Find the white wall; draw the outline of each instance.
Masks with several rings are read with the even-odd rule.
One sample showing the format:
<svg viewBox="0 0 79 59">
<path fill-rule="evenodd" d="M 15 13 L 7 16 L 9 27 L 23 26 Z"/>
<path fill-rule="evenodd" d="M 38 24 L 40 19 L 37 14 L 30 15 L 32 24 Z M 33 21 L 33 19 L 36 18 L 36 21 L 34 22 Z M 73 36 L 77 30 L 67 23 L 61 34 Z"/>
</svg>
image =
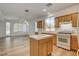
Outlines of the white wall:
<svg viewBox="0 0 79 59">
<path fill-rule="evenodd" d="M 35 20 L 34 19 L 32 20 L 28 20 L 29 26 L 28 31 L 29 35 L 35 34 Z"/>
<path fill-rule="evenodd" d="M 4 37 L 5 35 L 5 29 L 6 25 L 5 27 L 5 22 L 1 20 L 4 20 L 1 18 L 3 15 L 1 10 L 0 12 L 0 37 Z"/>
<path fill-rule="evenodd" d="M 4 37 L 5 35 L 5 29 L 6 25 L 5 27 L 5 22 L 4 22 L 0 20 L 0 37 Z"/>
</svg>

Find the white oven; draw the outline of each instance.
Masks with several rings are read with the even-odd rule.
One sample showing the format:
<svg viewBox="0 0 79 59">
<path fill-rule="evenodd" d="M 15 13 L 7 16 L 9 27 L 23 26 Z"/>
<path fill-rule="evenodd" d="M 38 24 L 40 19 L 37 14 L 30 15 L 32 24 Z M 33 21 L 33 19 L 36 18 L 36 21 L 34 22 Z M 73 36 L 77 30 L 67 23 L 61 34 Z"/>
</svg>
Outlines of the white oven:
<svg viewBox="0 0 79 59">
<path fill-rule="evenodd" d="M 60 25 L 59 32 L 57 34 L 57 46 L 70 50 L 70 38 L 72 31 L 72 23 L 70 22 L 61 22 Z"/>
<path fill-rule="evenodd" d="M 57 34 L 57 46 L 60 47 L 70 50 L 70 34 Z"/>
</svg>

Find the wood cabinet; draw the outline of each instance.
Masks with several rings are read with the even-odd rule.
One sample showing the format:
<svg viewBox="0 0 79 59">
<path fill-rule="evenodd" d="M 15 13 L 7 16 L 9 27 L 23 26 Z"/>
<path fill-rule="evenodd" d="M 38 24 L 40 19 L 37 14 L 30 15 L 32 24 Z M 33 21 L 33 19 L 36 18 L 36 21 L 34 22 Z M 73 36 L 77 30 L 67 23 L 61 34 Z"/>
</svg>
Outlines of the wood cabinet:
<svg viewBox="0 0 79 59">
<path fill-rule="evenodd" d="M 32 38 L 30 38 L 30 55 L 33 56 L 47 56 L 51 54 L 53 49 L 53 41 L 52 43 L 53 37 L 47 37 L 49 38 L 45 38 L 40 40 L 36 40 Z"/>
<path fill-rule="evenodd" d="M 77 36 L 75 35 L 71 35 L 71 49 L 76 50 L 78 49 L 78 45 Z"/>
<path fill-rule="evenodd" d="M 64 22 L 65 20 L 64 16 L 60 16 L 62 17 L 59 17 L 59 22 Z"/>
<path fill-rule="evenodd" d="M 59 26 L 59 18 L 57 18 L 59 17 L 55 18 L 55 27 L 58 28 Z"/>
<path fill-rule="evenodd" d="M 48 48 L 46 43 L 42 44 L 40 44 L 39 47 L 39 56 L 46 56 L 47 54 L 47 48 Z"/>
<path fill-rule="evenodd" d="M 71 15 L 72 17 L 72 25 L 73 27 L 77 27 L 77 17 L 78 13 L 75 13 Z"/>
<path fill-rule="evenodd" d="M 57 43 L 57 35 L 55 34 L 53 34 L 53 44 L 56 45 Z"/>
<path fill-rule="evenodd" d="M 53 44 L 56 45 L 57 43 L 57 34 L 55 33 L 46 33 L 42 32 L 41 34 L 43 34 L 52 35 L 53 39 Z"/>
<path fill-rule="evenodd" d="M 41 19 L 40 21 L 37 21 L 37 28 L 43 28 L 44 27 L 44 23 Z"/>
<path fill-rule="evenodd" d="M 75 27 L 77 27 L 77 19 L 78 13 L 75 13 L 67 15 L 56 17 L 55 20 L 55 26 L 57 29 L 60 25 L 60 22 L 70 22 L 71 21 L 72 22 L 72 26 Z"/>
<path fill-rule="evenodd" d="M 65 15 L 64 18 L 64 22 L 68 22 L 72 21 L 71 16 L 72 15 Z"/>
</svg>

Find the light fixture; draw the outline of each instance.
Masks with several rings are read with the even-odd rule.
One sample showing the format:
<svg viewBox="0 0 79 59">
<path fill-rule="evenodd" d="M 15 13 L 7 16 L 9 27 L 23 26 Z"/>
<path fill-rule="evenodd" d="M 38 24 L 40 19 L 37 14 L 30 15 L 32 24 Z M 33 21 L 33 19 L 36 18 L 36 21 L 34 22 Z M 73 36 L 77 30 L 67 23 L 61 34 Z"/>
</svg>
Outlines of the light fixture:
<svg viewBox="0 0 79 59">
<path fill-rule="evenodd" d="M 53 5 L 52 3 L 48 3 L 47 2 L 46 7 L 49 7 Z M 48 10 L 45 8 L 44 7 L 43 12 L 46 12 Z"/>
<path fill-rule="evenodd" d="M 24 23 L 29 26 L 29 24 L 25 19 Z"/>
<path fill-rule="evenodd" d="M 28 26 L 29 26 L 29 24 L 27 20 L 26 21 L 26 16 L 25 19 L 24 23 Z M 26 13 L 30 12 L 28 11 L 30 10 L 25 10 Z M 24 14 L 27 16 L 29 15 Z"/>
</svg>

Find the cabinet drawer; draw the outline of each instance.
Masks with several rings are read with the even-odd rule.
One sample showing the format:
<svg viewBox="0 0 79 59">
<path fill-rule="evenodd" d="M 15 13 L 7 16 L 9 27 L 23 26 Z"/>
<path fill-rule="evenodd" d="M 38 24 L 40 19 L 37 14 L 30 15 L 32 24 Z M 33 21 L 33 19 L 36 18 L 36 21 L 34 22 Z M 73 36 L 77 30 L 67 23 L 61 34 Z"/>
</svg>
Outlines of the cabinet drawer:
<svg viewBox="0 0 79 59">
<path fill-rule="evenodd" d="M 52 43 L 50 40 L 48 43 L 48 54 L 52 53 L 53 48 Z"/>
<path fill-rule="evenodd" d="M 71 49 L 76 50 L 78 49 L 78 45 L 77 36 L 72 35 L 71 38 Z"/>
</svg>

